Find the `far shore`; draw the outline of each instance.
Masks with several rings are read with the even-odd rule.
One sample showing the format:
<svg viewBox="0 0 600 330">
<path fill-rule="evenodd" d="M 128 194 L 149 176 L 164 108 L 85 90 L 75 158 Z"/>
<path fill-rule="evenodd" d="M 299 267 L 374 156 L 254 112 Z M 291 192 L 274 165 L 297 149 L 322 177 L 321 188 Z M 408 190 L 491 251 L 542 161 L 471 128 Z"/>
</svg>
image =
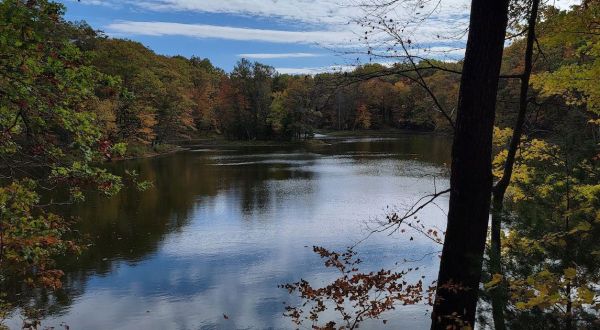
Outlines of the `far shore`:
<svg viewBox="0 0 600 330">
<path fill-rule="evenodd" d="M 379 130 L 316 130 L 314 136 L 307 139 L 287 141 L 288 140 L 234 140 L 228 139 L 221 135 L 215 134 L 200 137 L 181 140 L 173 140 L 168 143 L 155 146 L 145 146 L 137 145 L 132 147 L 132 151 L 128 150 L 127 154 L 123 157 L 111 159 L 112 161 L 131 160 L 135 159 L 157 157 L 193 149 L 207 148 L 212 149 L 230 148 L 251 147 L 282 147 L 287 146 L 310 147 L 319 147 L 331 145 L 326 141 L 331 138 L 370 137 L 383 137 L 396 136 L 404 134 L 421 134 L 441 136 L 446 136 L 449 134 L 442 132 L 402 129 L 381 129 Z"/>
</svg>

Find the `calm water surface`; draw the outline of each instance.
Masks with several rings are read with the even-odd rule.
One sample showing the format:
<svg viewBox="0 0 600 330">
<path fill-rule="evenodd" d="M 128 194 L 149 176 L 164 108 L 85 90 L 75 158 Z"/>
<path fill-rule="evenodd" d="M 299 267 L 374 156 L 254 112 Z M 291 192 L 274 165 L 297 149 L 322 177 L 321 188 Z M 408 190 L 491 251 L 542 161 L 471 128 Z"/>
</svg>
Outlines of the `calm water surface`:
<svg viewBox="0 0 600 330">
<path fill-rule="evenodd" d="M 448 187 L 444 164 L 448 162 L 450 145 L 447 138 L 424 135 L 395 135 L 397 136 L 325 139 L 329 145 L 308 148 L 294 147 L 268 147 L 203 149 L 199 148 L 159 158 L 131 161 L 117 164 L 118 170 L 135 169 L 154 182 L 154 188 L 142 193 L 130 190 L 110 199 L 93 199 L 69 212 L 81 218 L 80 231 L 89 236 L 91 244 L 87 251 L 76 260 L 63 260 L 66 271 L 65 289 L 55 298 L 38 297 L 39 304 L 51 312 L 42 325 L 57 326 L 65 322 L 72 329 L 287 329 L 295 327 L 283 315 L 283 302 L 295 302 L 294 298 L 276 286 L 304 278 L 318 285 L 334 278 L 335 272 L 325 268 L 310 247 L 317 245 L 340 250 L 365 237 L 371 228 L 392 209 L 401 209 L 434 190 L 434 179 L 438 190 Z M 437 276 L 437 256 L 427 256 L 417 263 L 402 263 L 403 259 L 419 259 L 442 248 L 418 235 L 411 232 L 389 236 L 382 234 L 372 236 L 357 247 L 363 262 L 361 270 L 375 270 L 385 267 L 400 269 L 419 265 L 421 270 L 412 277 L 424 275 L 429 282 Z M 428 328 L 427 306 L 411 306 L 386 314 L 387 328 Z M 440 199 L 437 207 L 426 208 L 420 218 L 442 229 L 447 199 Z M 368 330 L 383 327 L 381 320 L 364 325 Z M 20 319 L 15 316 L 8 324 L 20 328 Z"/>
</svg>

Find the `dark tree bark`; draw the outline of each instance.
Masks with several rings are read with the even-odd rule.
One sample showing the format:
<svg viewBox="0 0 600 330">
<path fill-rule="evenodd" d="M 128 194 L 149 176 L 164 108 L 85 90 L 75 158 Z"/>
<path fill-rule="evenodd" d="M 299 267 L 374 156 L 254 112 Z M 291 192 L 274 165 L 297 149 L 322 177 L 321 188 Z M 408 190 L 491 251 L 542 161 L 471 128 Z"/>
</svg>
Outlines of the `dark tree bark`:
<svg viewBox="0 0 600 330">
<path fill-rule="evenodd" d="M 499 274 L 503 275 L 501 255 L 501 230 L 504 212 L 504 196 L 511 180 L 517 152 L 520 146 L 528 103 L 529 83 L 533 66 L 533 48 L 535 41 L 535 28 L 537 19 L 540 0 L 533 0 L 528 19 L 528 27 L 524 60 L 524 69 L 521 77 L 520 86 L 519 107 L 517 117 L 508 149 L 507 156 L 504 166 L 502 177 L 493 188 L 492 209 L 491 247 L 489 256 L 490 260 L 489 269 L 491 274 Z M 507 283 L 503 280 L 497 287 L 491 290 L 492 312 L 495 328 L 497 330 L 502 330 L 506 329 L 504 314 L 508 298 Z"/>
<path fill-rule="evenodd" d="M 483 256 L 487 234 L 492 186 L 492 138 L 497 90 L 508 16 L 508 0 L 472 0 L 469 31 L 460 89 L 455 132 L 452 150 L 451 183 L 450 202 L 446 234 L 439 272 L 435 303 L 432 315 L 432 329 L 444 329 L 457 325 L 474 325 Z"/>
</svg>

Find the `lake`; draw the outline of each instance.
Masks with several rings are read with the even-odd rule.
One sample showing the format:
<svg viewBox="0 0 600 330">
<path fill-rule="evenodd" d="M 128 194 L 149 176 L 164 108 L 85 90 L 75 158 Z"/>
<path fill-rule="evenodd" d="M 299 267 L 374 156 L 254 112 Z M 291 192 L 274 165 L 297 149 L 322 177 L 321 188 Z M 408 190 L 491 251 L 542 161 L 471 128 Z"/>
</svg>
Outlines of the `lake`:
<svg viewBox="0 0 600 330">
<path fill-rule="evenodd" d="M 402 210 L 426 194 L 448 188 L 445 164 L 450 162 L 450 138 L 425 134 L 398 134 L 392 135 L 334 138 L 320 137 L 326 144 L 307 147 L 283 146 L 205 148 L 192 146 L 191 150 L 155 158 L 128 161 L 114 164 L 116 170 L 135 169 L 155 185 L 145 193 L 129 189 L 111 199 L 93 198 L 67 212 L 81 219 L 78 230 L 89 239 L 90 245 L 79 258 L 60 261 L 66 271 L 64 287 L 57 295 L 37 294 L 34 301 L 50 313 L 41 324 L 48 326 L 69 325 L 71 329 L 287 329 L 296 327 L 283 314 L 284 302 L 293 303 L 299 301 L 277 285 L 304 279 L 321 286 L 336 276 L 335 271 L 326 268 L 311 247 L 316 245 L 340 251 L 366 237 L 391 210 Z M 357 246 L 363 271 L 385 268 L 401 269 L 418 266 L 420 270 L 411 277 L 425 276 L 426 284 L 437 277 L 438 256 L 441 246 L 410 230 L 403 234 L 374 234 Z M 425 304 L 400 308 L 384 315 L 388 323 L 384 328 L 381 320 L 365 323 L 363 329 L 429 328 L 429 310 Z M 446 195 L 422 211 L 420 219 L 443 230 L 448 199 Z M 7 324 L 20 329 L 21 319 L 14 315 Z"/>
</svg>

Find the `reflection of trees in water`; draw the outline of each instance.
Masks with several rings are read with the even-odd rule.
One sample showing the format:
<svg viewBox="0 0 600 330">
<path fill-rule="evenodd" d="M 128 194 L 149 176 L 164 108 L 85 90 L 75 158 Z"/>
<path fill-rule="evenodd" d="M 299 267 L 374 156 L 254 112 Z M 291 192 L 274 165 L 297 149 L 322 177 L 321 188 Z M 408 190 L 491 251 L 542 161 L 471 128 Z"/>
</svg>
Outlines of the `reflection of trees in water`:
<svg viewBox="0 0 600 330">
<path fill-rule="evenodd" d="M 247 148 L 233 152 L 182 153 L 151 159 L 143 159 L 117 163 L 111 165 L 116 172 L 124 172 L 126 168 L 141 173 L 144 179 L 152 181 L 155 187 L 141 193 L 133 189 L 125 189 L 111 200 L 91 195 L 84 204 L 74 206 L 64 212 L 80 219 L 78 230 L 89 239 L 90 246 L 78 258 L 64 258 L 59 265 L 65 272 L 63 289 L 55 292 L 17 287 L 10 288 L 9 296 L 16 306 L 31 306 L 51 315 L 62 314 L 76 298 L 84 293 L 88 279 L 93 275 L 108 275 L 123 261 L 132 264 L 142 261 L 149 255 L 157 251 L 165 237 L 170 233 L 182 230 L 191 220 L 194 206 L 226 192 L 228 200 L 238 201 L 241 212 L 261 220 L 263 212 L 284 208 L 285 194 L 296 194 L 303 189 L 311 189 L 311 185 L 296 184 L 293 191 L 278 191 L 278 186 L 269 183 L 295 180 L 300 182 L 313 179 L 315 174 L 310 168 L 319 157 L 333 155 L 351 155 L 352 161 L 360 161 L 365 153 L 381 153 L 383 158 L 388 158 L 390 153 L 397 154 L 399 159 L 413 159 L 418 156 L 420 160 L 440 164 L 448 161 L 449 147 L 447 139 L 426 135 L 408 135 L 397 140 L 359 140 L 349 143 L 336 143 L 328 147 L 319 147 L 310 153 L 303 150 L 284 148 Z"/>
<path fill-rule="evenodd" d="M 142 174 L 143 179 L 153 181 L 154 187 L 142 193 L 134 189 L 125 189 L 115 197 L 109 199 L 91 195 L 85 203 L 73 206 L 64 212 L 79 219 L 78 229 L 90 245 L 80 256 L 61 259 L 59 267 L 65 271 L 62 289 L 56 292 L 40 289 L 32 292 L 30 288 L 11 286 L 7 292 L 12 303 L 17 306 L 27 306 L 42 310 L 48 314 L 58 314 L 71 304 L 74 298 L 83 294 L 89 275 L 107 275 L 117 266 L 116 262 L 125 261 L 132 264 L 143 260 L 158 249 L 165 236 L 186 226 L 191 219 L 194 205 L 228 190 L 234 200 L 239 200 L 240 208 L 245 212 L 259 212 L 273 202 L 272 191 L 264 183 L 269 180 L 311 179 L 312 173 L 288 164 L 278 164 L 267 166 L 263 163 L 234 166 L 217 166 L 210 159 L 210 154 L 181 153 L 153 159 L 142 159 L 113 164 L 113 170 L 121 173 L 128 169 Z"/>
<path fill-rule="evenodd" d="M 445 136 L 438 136 L 431 134 L 408 134 L 404 135 L 390 137 L 383 136 L 379 139 L 375 138 L 356 139 L 350 143 L 337 143 L 333 145 L 333 151 L 337 154 L 341 154 L 352 153 L 354 159 L 360 159 L 366 154 L 375 154 L 380 153 L 382 157 L 389 158 L 391 153 L 400 159 L 413 159 L 418 158 L 419 161 L 436 164 L 449 164 L 450 160 L 450 155 L 451 139 Z"/>
</svg>

